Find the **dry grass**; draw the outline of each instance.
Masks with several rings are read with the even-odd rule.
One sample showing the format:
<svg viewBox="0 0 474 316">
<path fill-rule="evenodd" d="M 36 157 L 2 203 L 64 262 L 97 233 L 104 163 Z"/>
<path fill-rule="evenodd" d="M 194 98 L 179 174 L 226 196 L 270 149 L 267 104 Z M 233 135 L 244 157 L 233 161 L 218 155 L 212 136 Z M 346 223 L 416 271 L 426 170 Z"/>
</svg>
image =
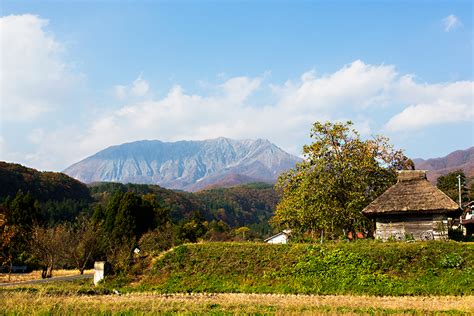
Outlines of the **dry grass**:
<svg viewBox="0 0 474 316">
<path fill-rule="evenodd" d="M 0 273 L 0 283 L 21 282 L 32 280 L 36 280 L 41 279 L 41 270 L 37 270 L 29 273 L 14 273 L 10 274 L 6 273 Z M 53 277 L 66 276 L 78 275 L 80 270 L 68 270 L 62 269 L 60 270 L 53 270 Z M 89 273 L 93 273 L 95 271 L 92 269 L 90 270 L 85 270 L 84 272 L 85 274 Z"/>
<path fill-rule="evenodd" d="M 47 295 L 19 292 L 0 292 L 0 301 L 4 302 L 0 309 L 0 313 L 33 314 L 99 314 L 110 313 L 153 314 L 166 312 L 171 313 L 201 313 L 208 312 L 284 314 L 292 313 L 305 314 L 358 314 L 362 313 L 383 314 L 388 312 L 396 314 L 437 314 L 445 312 L 452 314 L 474 314 L 474 296 L 456 297 L 452 296 L 434 297 L 389 297 L 345 296 L 275 295 L 253 294 L 172 294 L 168 295 L 148 293 L 137 293 L 122 295 L 71 296 L 59 295 Z"/>
</svg>

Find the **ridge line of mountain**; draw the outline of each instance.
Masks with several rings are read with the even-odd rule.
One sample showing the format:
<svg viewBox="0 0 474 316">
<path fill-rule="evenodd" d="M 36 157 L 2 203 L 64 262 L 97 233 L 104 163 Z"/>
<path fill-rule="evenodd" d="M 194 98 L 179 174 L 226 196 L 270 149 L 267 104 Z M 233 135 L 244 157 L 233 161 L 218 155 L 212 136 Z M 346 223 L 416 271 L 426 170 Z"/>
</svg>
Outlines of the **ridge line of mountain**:
<svg viewBox="0 0 474 316">
<path fill-rule="evenodd" d="M 222 137 L 213 139 L 199 140 L 185 140 L 173 142 L 164 142 L 160 140 L 141 140 L 108 147 L 66 168 L 63 172 L 85 183 L 100 181 L 126 182 L 149 184 L 157 184 L 167 188 L 191 191 L 197 191 L 207 187 L 214 187 L 218 184 L 224 186 L 234 185 L 252 182 L 262 182 L 273 183 L 280 173 L 294 167 L 300 158 L 287 153 L 268 140 L 260 138 L 255 140 L 248 139 L 238 140 Z"/>
</svg>

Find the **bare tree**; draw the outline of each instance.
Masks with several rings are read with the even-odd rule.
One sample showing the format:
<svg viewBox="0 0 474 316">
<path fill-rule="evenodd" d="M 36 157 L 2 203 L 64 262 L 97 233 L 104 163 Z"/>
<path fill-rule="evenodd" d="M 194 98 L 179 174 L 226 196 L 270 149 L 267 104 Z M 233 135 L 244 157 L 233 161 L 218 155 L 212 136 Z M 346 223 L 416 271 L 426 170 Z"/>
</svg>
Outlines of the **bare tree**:
<svg viewBox="0 0 474 316">
<path fill-rule="evenodd" d="M 84 216 L 80 216 L 77 220 L 75 224 L 68 227 L 68 231 L 66 243 L 67 244 L 66 253 L 67 261 L 73 265 L 83 274 L 88 264 L 94 255 L 98 250 L 100 246 L 100 229 L 99 224 L 96 223 Z"/>
<path fill-rule="evenodd" d="M 65 250 L 67 246 L 67 241 L 70 239 L 68 230 L 65 225 L 61 224 L 52 228 L 44 228 L 39 226 L 35 226 L 32 231 L 32 235 L 30 241 L 29 240 L 31 253 L 37 258 L 42 267 L 42 278 L 48 278 L 52 277 L 52 272 L 59 260 L 63 259 L 65 256 Z"/>
</svg>

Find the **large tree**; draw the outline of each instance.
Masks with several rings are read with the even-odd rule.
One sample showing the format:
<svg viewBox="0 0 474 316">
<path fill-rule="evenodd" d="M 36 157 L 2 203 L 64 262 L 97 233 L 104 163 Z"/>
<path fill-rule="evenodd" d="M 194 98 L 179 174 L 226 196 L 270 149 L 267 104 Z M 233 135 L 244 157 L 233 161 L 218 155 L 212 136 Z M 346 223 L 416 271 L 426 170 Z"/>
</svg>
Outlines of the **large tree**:
<svg viewBox="0 0 474 316">
<path fill-rule="evenodd" d="M 281 175 L 276 186 L 282 192 L 282 198 L 277 206 L 272 222 L 280 226 L 292 229 L 296 232 L 317 234 L 324 232 L 333 238 L 350 231 L 354 232 L 371 228 L 371 223 L 360 213 L 363 208 L 396 181 L 396 170 L 408 168 L 413 168 L 413 163 L 403 155 L 402 151 L 393 149 L 387 138 L 379 136 L 363 141 L 357 132 L 350 121 L 345 123 L 315 122 L 311 131 L 312 144 L 304 146 L 303 151 L 305 159 L 293 169 Z"/>
</svg>

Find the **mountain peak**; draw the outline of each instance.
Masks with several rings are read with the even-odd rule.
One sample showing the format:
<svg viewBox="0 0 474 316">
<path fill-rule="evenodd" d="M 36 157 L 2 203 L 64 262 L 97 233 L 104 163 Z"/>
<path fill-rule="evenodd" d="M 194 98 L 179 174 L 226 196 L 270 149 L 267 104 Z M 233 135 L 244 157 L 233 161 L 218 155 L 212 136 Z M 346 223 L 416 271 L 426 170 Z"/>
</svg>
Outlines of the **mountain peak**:
<svg viewBox="0 0 474 316">
<path fill-rule="evenodd" d="M 236 140 L 223 137 L 198 141 L 163 142 L 158 140 L 142 140 L 109 147 L 65 169 L 65 173 L 77 179 L 87 183 L 105 181 L 156 184 L 172 189 L 189 190 L 195 191 L 222 182 L 231 176 L 233 182 L 274 182 L 280 173 L 294 167 L 299 158 L 285 152 L 266 139 L 248 140 Z"/>
</svg>

